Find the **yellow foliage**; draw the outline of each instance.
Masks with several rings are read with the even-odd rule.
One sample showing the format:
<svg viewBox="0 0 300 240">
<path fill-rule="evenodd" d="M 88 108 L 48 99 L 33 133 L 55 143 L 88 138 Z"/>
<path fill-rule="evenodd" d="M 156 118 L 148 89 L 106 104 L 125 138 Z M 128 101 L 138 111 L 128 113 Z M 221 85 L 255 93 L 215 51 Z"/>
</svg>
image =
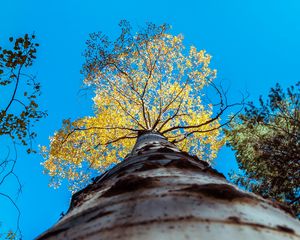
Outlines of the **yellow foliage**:
<svg viewBox="0 0 300 240">
<path fill-rule="evenodd" d="M 53 185 L 58 186 L 63 178 L 70 180 L 73 191 L 90 177 L 91 171 L 101 172 L 124 158 L 131 150 L 135 142 L 138 130 L 150 130 L 157 131 L 163 134 L 171 141 L 175 141 L 180 149 L 195 154 L 200 158 L 209 161 L 216 157 L 217 151 L 224 143 L 220 137 L 219 126 L 220 128 L 219 118 L 211 122 L 213 111 L 211 104 L 206 106 L 202 103 L 203 88 L 211 83 L 216 75 L 216 71 L 209 68 L 211 56 L 203 50 L 198 51 L 193 45 L 188 52 L 184 48 L 182 35 L 174 36 L 163 33 L 148 41 L 140 41 L 137 46 L 130 46 L 137 50 L 125 51 L 119 54 L 117 59 L 106 64 L 104 68 L 96 69 L 97 62 L 92 62 L 89 66 L 93 74 L 87 74 L 84 84 L 95 87 L 94 108 L 95 116 L 85 117 L 72 122 L 68 120 L 64 121 L 63 126 L 51 139 L 50 148 L 42 147 L 42 151 L 46 160 L 43 164 L 47 173 L 53 178 Z"/>
</svg>

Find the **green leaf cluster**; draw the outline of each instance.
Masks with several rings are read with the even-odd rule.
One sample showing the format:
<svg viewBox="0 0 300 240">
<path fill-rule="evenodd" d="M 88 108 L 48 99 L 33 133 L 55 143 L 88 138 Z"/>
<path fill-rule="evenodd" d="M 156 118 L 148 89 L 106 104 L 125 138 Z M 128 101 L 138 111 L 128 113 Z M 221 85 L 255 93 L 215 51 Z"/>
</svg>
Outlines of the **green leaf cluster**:
<svg viewBox="0 0 300 240">
<path fill-rule="evenodd" d="M 31 141 L 36 136 L 35 132 L 31 130 L 35 122 L 46 116 L 46 112 L 40 110 L 36 100 L 40 94 L 40 83 L 36 82 L 35 76 L 28 74 L 27 70 L 33 63 L 36 58 L 37 48 L 39 44 L 35 42 L 35 35 L 24 34 L 26 35 L 15 39 L 12 37 L 9 38 L 10 47 L 6 48 L 0 47 L 0 93 L 11 93 L 6 97 L 2 97 L 0 100 L 0 136 L 9 136 L 13 141 L 17 140 L 23 145 L 28 145 Z M 29 154 L 32 150 L 30 146 L 27 150 Z"/>
<path fill-rule="evenodd" d="M 225 130 L 228 143 L 235 152 L 238 164 L 243 173 L 232 173 L 231 177 L 233 181 L 249 190 L 271 199 L 277 200 L 290 206 L 298 217 L 300 213 L 300 81 L 285 91 L 278 84 L 270 90 L 267 101 L 260 97 L 258 106 L 255 106 L 253 102 L 250 102 L 245 109 L 244 113 L 239 115 L 237 119 L 230 124 L 229 128 Z"/>
</svg>

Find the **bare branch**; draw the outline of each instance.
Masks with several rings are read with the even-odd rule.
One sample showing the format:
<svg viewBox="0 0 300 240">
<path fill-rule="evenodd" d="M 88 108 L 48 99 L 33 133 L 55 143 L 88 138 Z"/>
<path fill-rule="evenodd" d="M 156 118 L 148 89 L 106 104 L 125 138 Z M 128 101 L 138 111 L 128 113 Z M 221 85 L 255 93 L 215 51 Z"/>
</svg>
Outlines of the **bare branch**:
<svg viewBox="0 0 300 240">
<path fill-rule="evenodd" d="M 190 132 L 185 133 L 182 138 L 172 141 L 173 144 L 174 142 L 174 144 L 182 141 L 191 135 L 195 133 L 205 133 L 214 131 L 218 130 L 227 125 L 231 122 L 232 122 L 235 117 L 242 111 L 243 107 L 233 115 L 231 116 L 229 120 L 228 120 L 224 123 L 216 127 L 209 129 L 203 130 L 199 130 L 201 129 L 194 130 Z"/>
<path fill-rule="evenodd" d="M 19 233 L 20 237 L 21 240 L 22 238 L 22 233 L 20 227 L 20 221 L 21 213 L 19 208 L 13 199 L 8 195 L 4 193 L 0 192 L 0 195 L 9 200 L 15 208 L 16 209 L 18 213 L 17 218 L 17 231 L 14 233 L 17 234 Z"/>
</svg>

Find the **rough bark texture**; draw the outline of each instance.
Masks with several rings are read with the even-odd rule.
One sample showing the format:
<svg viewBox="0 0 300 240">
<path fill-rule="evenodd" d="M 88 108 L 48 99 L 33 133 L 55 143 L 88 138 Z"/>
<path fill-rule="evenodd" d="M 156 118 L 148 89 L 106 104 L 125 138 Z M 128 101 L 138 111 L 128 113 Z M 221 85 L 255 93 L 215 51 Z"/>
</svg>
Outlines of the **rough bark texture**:
<svg viewBox="0 0 300 240">
<path fill-rule="evenodd" d="M 253 194 L 245 192 L 228 183 L 223 175 L 219 173 L 197 158 L 180 151 L 172 144 L 159 134 L 151 133 L 144 133 L 139 137 L 131 154 L 127 156 L 125 160 L 95 180 L 95 182 L 73 196 L 68 213 L 54 226 L 38 238 L 43 240 L 64 239 L 84 239 L 93 240 L 106 239 L 110 240 L 119 239 L 192 239 L 215 240 L 273 240 L 300 239 L 300 226 L 298 220 L 294 219 L 285 208 L 277 203 L 263 199 Z"/>
</svg>

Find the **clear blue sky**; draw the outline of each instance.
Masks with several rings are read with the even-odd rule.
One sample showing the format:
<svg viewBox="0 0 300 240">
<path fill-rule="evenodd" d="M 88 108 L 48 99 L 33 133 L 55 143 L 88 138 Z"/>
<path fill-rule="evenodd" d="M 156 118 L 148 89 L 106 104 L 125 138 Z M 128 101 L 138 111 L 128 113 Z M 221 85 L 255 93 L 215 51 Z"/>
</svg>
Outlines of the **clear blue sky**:
<svg viewBox="0 0 300 240">
<path fill-rule="evenodd" d="M 36 130 L 39 134 L 36 140 L 36 144 L 47 145 L 49 136 L 61 126 L 62 118 L 77 118 L 91 113 L 91 102 L 89 97 L 81 96 L 78 92 L 80 88 L 82 77 L 79 72 L 83 60 L 81 54 L 84 49 L 84 45 L 89 33 L 100 30 L 114 37 L 118 32 L 117 24 L 122 19 L 127 19 L 134 25 L 142 25 L 148 21 L 160 24 L 165 22 L 173 25 L 172 34 L 182 33 L 185 37 L 185 44 L 194 44 L 199 48 L 206 49 L 213 57 L 213 65 L 218 71 L 219 78 L 225 81 L 227 86 L 231 86 L 229 98 L 234 101 L 238 99 L 240 91 L 248 91 L 252 100 L 256 100 L 260 94 L 266 95 L 270 87 L 278 82 L 285 87 L 300 80 L 300 14 L 300 2 L 289 0 L 284 1 L 274 0 L 225 1 L 221 0 L 169 1 L 159 0 L 145 1 L 55 0 L 48 1 L 34 0 L 0 0 L 0 45 L 10 36 L 17 36 L 22 34 L 35 32 L 40 44 L 37 61 L 31 71 L 37 75 L 42 85 L 43 94 L 40 100 L 41 107 L 48 110 L 49 116 L 37 126 Z M 32 239 L 55 223 L 58 219 L 61 212 L 66 210 L 69 204 L 70 194 L 64 187 L 54 190 L 48 187 L 48 177 L 42 174 L 41 157 L 22 154 L 20 149 L 17 172 L 23 184 L 23 191 L 17 202 L 22 212 L 21 223 L 24 239 Z M 14 226 L 16 213 L 12 206 L 5 200 L 0 199 L 0 220 L 4 226 Z M 230 169 L 235 167 L 234 156 L 230 150 L 223 149 L 216 163 L 217 170 L 227 173 Z M 6 186 L 1 186 L 0 191 L 10 191 L 14 197 L 15 184 L 12 179 Z"/>
</svg>

